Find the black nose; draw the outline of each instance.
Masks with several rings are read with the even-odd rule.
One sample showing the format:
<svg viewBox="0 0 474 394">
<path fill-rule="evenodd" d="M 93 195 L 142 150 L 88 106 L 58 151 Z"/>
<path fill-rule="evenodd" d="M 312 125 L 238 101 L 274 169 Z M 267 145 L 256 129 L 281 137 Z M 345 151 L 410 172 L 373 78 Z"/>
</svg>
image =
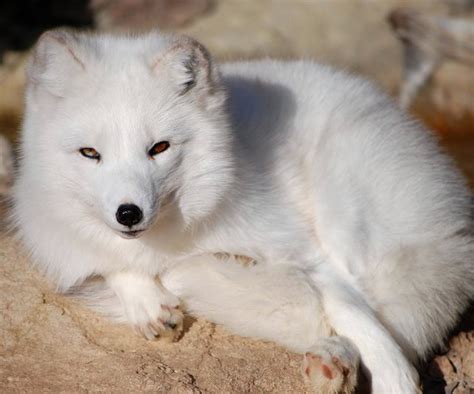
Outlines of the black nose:
<svg viewBox="0 0 474 394">
<path fill-rule="evenodd" d="M 128 227 L 132 227 L 133 225 L 137 224 L 142 220 L 143 216 L 141 209 L 137 206 L 133 204 L 123 204 L 118 207 L 116 214 L 116 218 L 119 223 Z"/>
</svg>

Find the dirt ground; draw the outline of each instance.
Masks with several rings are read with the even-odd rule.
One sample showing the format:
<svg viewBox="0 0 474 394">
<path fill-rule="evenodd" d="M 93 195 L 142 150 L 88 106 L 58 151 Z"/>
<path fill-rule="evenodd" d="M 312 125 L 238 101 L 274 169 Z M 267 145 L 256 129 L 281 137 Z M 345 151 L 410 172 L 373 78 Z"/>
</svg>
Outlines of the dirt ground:
<svg viewBox="0 0 474 394">
<path fill-rule="evenodd" d="M 0 392 L 78 392 L 99 391 L 134 392 L 145 391 L 178 393 L 305 392 L 300 371 L 302 356 L 288 352 L 273 344 L 234 336 L 222 328 L 202 320 L 187 319 L 184 336 L 176 343 L 150 342 L 137 337 L 129 328 L 109 323 L 72 300 L 55 294 L 51 286 L 31 267 L 21 247 L 6 230 L 7 203 L 0 205 Z M 391 94 L 397 93 L 402 72 L 400 47 L 385 21 L 385 16 L 392 7 L 406 4 L 435 12 L 444 12 L 442 1 L 416 0 L 336 0 L 332 1 L 288 0 L 222 0 L 178 30 L 202 40 L 219 60 L 268 56 L 289 58 L 305 56 L 365 75 L 376 81 Z M 445 64 L 434 76 L 414 106 L 415 111 L 439 131 L 442 141 L 474 184 L 474 70 L 455 64 Z M 420 367 L 425 393 L 474 393 L 474 309 L 470 309 L 454 332 L 447 346 L 425 365 Z M 9 53 L 0 67 L 0 133 L 14 141 L 22 113 L 22 95 L 24 83 L 24 65 L 27 53 Z"/>
</svg>

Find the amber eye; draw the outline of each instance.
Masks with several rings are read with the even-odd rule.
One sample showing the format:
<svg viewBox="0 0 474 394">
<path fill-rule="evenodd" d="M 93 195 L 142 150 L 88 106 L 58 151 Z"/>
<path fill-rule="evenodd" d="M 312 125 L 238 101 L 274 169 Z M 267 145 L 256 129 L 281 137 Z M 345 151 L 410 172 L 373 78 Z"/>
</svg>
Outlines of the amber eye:
<svg viewBox="0 0 474 394">
<path fill-rule="evenodd" d="M 167 141 L 162 141 L 153 145 L 153 147 L 148 151 L 148 155 L 153 158 L 154 156 L 163 152 L 167 150 L 170 146 L 169 142 Z"/>
<path fill-rule="evenodd" d="M 83 148 L 79 149 L 79 152 L 85 157 L 90 159 L 94 159 L 98 161 L 99 161 L 101 157 L 100 155 L 94 148 L 86 147 L 87 148 Z"/>
</svg>

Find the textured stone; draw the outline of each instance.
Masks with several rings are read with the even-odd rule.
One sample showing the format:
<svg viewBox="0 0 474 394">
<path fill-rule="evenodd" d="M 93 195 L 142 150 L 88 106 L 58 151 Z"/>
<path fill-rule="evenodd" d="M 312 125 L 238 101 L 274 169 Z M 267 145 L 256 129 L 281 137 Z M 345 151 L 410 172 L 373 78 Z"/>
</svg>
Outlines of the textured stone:
<svg viewBox="0 0 474 394">
<path fill-rule="evenodd" d="M 200 320 L 188 320 L 185 334 L 178 343 L 150 342 L 138 337 L 128 327 L 113 324 L 85 309 L 74 301 L 54 293 L 41 276 L 29 267 L 15 240 L 4 234 L 0 240 L 0 385 L 4 390 L 49 391 L 79 391 L 83 390 L 128 391 L 150 391 L 184 393 L 213 392 L 231 392 L 304 391 L 300 371 L 301 356 L 289 353 L 274 345 L 232 336 L 221 328 Z"/>
</svg>

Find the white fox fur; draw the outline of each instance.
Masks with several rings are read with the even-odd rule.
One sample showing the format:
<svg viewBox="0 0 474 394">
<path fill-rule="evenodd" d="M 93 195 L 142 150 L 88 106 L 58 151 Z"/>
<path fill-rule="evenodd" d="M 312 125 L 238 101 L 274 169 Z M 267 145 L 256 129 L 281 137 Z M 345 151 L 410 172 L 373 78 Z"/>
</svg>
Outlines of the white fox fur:
<svg viewBox="0 0 474 394">
<path fill-rule="evenodd" d="M 395 107 L 394 103 L 367 81 L 310 61 L 281 61 L 267 60 L 215 65 L 204 47 L 189 38 L 153 33 L 137 37 L 87 34 L 58 30 L 45 33 L 35 48 L 29 66 L 19 172 L 14 191 L 14 220 L 34 262 L 56 283 L 59 291 L 66 291 L 93 276 L 102 276 L 121 302 L 121 313 L 149 339 L 180 324 L 179 298 L 190 312 L 202 316 L 244 335 L 273 340 L 301 353 L 307 352 L 305 368 L 316 389 L 350 391 L 354 387 L 324 386 L 320 382 L 336 370 L 321 369 L 323 375 L 310 374 L 312 366 L 339 356 L 341 372 L 356 368 L 358 353 L 371 376 L 374 393 L 417 392 L 417 375 L 411 363 L 423 358 L 442 341 L 474 294 L 473 234 L 470 193 L 460 173 L 439 148 L 430 133 Z M 136 204 L 144 214 L 141 222 L 128 227 L 116 221 L 117 208 L 122 204 Z M 214 257 L 214 253 L 248 256 L 258 263 L 250 268 Z M 146 153 L 159 141 L 169 141 L 169 148 L 153 157 Z M 79 149 L 87 147 L 100 152 L 100 160 L 81 156 Z M 88 296 L 98 298 L 99 291 Z"/>
</svg>

